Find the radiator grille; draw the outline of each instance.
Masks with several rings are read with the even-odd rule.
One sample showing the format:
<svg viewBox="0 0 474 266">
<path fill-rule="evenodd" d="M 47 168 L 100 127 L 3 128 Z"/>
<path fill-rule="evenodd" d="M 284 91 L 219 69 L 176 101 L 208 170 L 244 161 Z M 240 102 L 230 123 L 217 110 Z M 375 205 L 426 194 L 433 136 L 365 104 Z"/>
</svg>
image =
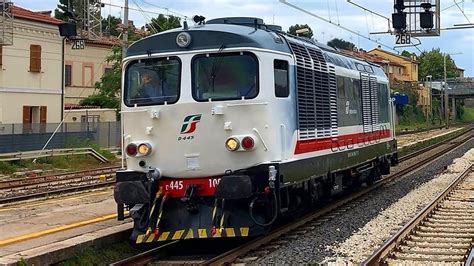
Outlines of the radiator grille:
<svg viewBox="0 0 474 266">
<path fill-rule="evenodd" d="M 379 120 L 378 99 L 377 95 L 378 90 L 376 77 L 369 75 L 365 73 L 361 73 L 360 76 L 361 80 L 362 98 L 363 128 L 364 132 L 370 132 L 375 131 L 379 129 Z"/>
<path fill-rule="evenodd" d="M 322 53 L 319 49 L 310 47 L 297 43 L 289 41 L 290 46 L 296 58 L 297 100 L 297 114 L 299 134 L 300 139 L 322 138 L 326 137 L 337 136 L 338 132 L 337 127 L 337 98 L 336 79 L 334 67 L 327 65 Z"/>
<path fill-rule="evenodd" d="M 376 77 L 372 76 L 370 76 L 370 88 L 371 98 L 372 122 L 372 131 L 376 131 L 379 130 L 379 118 L 378 97 L 378 86 Z"/>
</svg>

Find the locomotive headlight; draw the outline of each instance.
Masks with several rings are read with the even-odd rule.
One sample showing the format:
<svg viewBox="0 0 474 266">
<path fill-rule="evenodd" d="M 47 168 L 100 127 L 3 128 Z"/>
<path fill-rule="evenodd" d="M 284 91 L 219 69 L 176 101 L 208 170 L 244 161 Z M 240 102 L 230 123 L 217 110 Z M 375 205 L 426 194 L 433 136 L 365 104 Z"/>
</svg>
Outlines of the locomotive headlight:
<svg viewBox="0 0 474 266">
<path fill-rule="evenodd" d="M 234 151 L 238 150 L 240 145 L 238 140 L 235 138 L 230 138 L 226 140 L 225 144 L 226 148 L 230 151 Z"/>
<path fill-rule="evenodd" d="M 185 32 L 182 32 L 177 35 L 176 40 L 177 45 L 182 48 L 185 48 L 189 46 L 191 42 L 191 37 L 189 33 Z"/>
<path fill-rule="evenodd" d="M 139 145 L 138 144 L 137 152 L 138 150 L 138 155 L 142 156 L 146 156 L 150 154 L 152 150 L 151 145 L 148 143 L 143 143 Z"/>
</svg>

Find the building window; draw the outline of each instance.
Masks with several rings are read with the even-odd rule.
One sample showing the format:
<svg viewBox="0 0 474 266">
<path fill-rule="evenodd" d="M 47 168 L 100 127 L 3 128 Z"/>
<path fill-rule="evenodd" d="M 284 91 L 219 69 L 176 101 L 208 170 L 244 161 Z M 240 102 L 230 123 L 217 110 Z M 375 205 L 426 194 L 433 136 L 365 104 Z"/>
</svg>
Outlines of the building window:
<svg viewBox="0 0 474 266">
<path fill-rule="evenodd" d="M 30 72 L 40 72 L 41 70 L 41 46 L 39 45 L 30 45 Z"/>
<path fill-rule="evenodd" d="M 0 69 L 2 67 L 3 63 L 3 45 L 0 45 Z"/>
<path fill-rule="evenodd" d="M 71 86 L 72 84 L 72 65 L 65 65 L 65 86 Z"/>
<path fill-rule="evenodd" d="M 94 80 L 93 69 L 93 65 L 83 65 L 83 86 L 86 87 L 93 87 L 94 83 L 93 80 Z"/>
<path fill-rule="evenodd" d="M 107 74 L 112 72 L 112 67 L 105 67 L 104 70 L 104 74 Z"/>
</svg>

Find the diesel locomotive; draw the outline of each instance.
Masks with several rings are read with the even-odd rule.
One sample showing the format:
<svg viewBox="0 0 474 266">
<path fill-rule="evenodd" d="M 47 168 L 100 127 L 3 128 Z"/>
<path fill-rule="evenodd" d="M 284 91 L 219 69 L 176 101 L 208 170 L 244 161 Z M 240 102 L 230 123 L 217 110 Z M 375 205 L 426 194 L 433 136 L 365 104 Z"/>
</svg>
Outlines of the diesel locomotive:
<svg viewBox="0 0 474 266">
<path fill-rule="evenodd" d="M 383 174 L 388 174 L 392 165 L 397 162 L 397 150 L 394 132 L 394 108 L 391 101 L 388 79 L 380 66 L 347 55 L 315 41 L 287 34 L 278 26 L 265 24 L 262 19 L 241 17 L 215 19 L 159 33 L 133 43 L 129 48 L 123 62 L 123 74 L 121 115 L 123 139 L 123 153 L 127 167 L 117 172 L 114 194 L 117 205 L 119 219 L 123 219 L 127 210 L 134 221 L 132 238 L 138 243 L 179 239 L 222 237 L 247 237 L 265 233 L 282 217 L 292 217 L 332 196 L 366 183 L 371 184 Z"/>
</svg>

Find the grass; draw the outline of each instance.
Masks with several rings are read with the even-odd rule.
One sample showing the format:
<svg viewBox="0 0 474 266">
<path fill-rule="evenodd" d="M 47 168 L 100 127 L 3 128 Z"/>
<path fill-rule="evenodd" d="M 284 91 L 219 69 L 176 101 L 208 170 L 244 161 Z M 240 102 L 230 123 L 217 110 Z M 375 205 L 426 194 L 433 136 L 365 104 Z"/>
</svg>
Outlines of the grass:
<svg viewBox="0 0 474 266">
<path fill-rule="evenodd" d="M 0 174 L 8 175 L 18 171 L 22 171 L 26 169 L 30 170 L 51 170 L 52 172 L 59 172 L 59 170 L 55 171 L 55 169 L 67 169 L 71 171 L 77 171 L 89 169 L 94 168 L 101 166 L 101 163 L 89 155 L 71 155 L 67 156 L 60 156 L 42 157 L 37 159 L 35 164 L 32 159 L 11 161 L 6 162 L 0 161 Z M 105 152 L 101 153 L 113 163 L 116 159 L 114 155 L 107 151 Z"/>
<path fill-rule="evenodd" d="M 56 264 L 62 266 L 90 265 L 107 265 L 114 262 L 131 256 L 137 254 L 139 250 L 127 242 L 120 242 L 111 245 L 105 248 L 95 249 L 91 247 L 87 247 L 74 257 Z"/>
<path fill-rule="evenodd" d="M 424 148 L 435 144 L 443 141 L 452 137 L 461 135 L 462 134 L 468 129 L 464 128 L 463 129 L 440 136 L 420 142 L 416 144 L 404 147 L 398 151 L 398 156 L 401 157 Z"/>
<path fill-rule="evenodd" d="M 474 120 L 474 108 L 468 107 L 464 107 L 464 113 L 462 121 L 465 122 L 473 122 Z"/>
</svg>

